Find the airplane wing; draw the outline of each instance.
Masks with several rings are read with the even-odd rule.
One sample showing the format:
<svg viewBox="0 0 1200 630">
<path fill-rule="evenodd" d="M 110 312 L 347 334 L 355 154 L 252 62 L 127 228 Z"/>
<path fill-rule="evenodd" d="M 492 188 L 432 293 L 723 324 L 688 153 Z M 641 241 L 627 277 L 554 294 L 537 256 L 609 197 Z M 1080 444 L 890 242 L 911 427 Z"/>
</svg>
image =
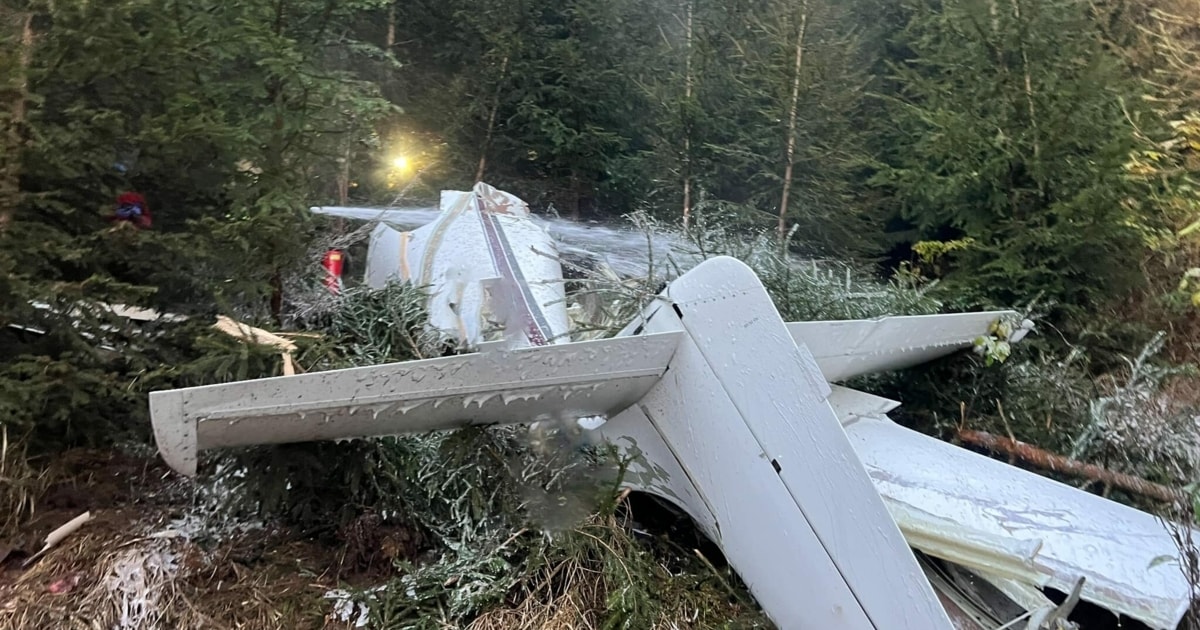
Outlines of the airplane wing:
<svg viewBox="0 0 1200 630">
<path fill-rule="evenodd" d="M 1190 588 L 1177 563 L 1161 561 L 1180 554 L 1168 530 L 1155 516 L 900 426 L 884 417 L 859 418 L 845 424 L 846 433 L 909 544 L 929 554 L 962 565 L 997 583 L 1005 580 L 1069 593 L 1077 580 L 1084 577 L 1081 598 L 1157 628 L 1175 628 L 1190 604 Z"/>
<path fill-rule="evenodd" d="M 671 308 L 658 308 L 638 334 L 594 341 L 485 352 L 452 357 L 152 393 L 151 414 L 160 451 L 174 469 L 194 475 L 198 451 L 210 448 L 418 432 L 484 424 L 613 415 L 613 427 L 601 427 L 602 433 L 646 454 L 645 486 L 682 502 L 722 549 L 769 615 L 782 625 L 857 630 L 892 628 L 950 629 L 947 617 L 827 402 L 829 387 L 809 354 L 792 341 L 764 288 L 750 269 L 734 259 L 716 258 L 703 263 L 670 285 Z"/>
</svg>

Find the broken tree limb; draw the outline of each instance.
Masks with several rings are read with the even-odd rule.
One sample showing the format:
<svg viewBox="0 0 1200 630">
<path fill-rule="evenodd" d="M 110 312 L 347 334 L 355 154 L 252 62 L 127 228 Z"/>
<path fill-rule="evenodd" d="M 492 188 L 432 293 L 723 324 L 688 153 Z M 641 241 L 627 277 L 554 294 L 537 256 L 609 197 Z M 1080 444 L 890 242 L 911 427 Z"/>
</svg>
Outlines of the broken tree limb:
<svg viewBox="0 0 1200 630">
<path fill-rule="evenodd" d="M 247 342 L 270 346 L 280 350 L 283 363 L 283 374 L 288 376 L 296 374 L 294 354 L 297 350 L 295 343 L 289 340 L 265 330 L 245 324 L 223 315 L 219 315 L 215 328 L 229 335 Z"/>
<path fill-rule="evenodd" d="M 1046 470 L 1105 483 L 1150 498 L 1170 503 L 1183 499 L 1182 493 L 1169 487 L 1126 474 L 1117 472 L 1052 453 L 1033 445 L 1010 438 L 998 436 L 986 432 L 960 428 L 956 431 L 958 439 L 964 443 L 1014 457 L 1030 465 Z"/>
</svg>

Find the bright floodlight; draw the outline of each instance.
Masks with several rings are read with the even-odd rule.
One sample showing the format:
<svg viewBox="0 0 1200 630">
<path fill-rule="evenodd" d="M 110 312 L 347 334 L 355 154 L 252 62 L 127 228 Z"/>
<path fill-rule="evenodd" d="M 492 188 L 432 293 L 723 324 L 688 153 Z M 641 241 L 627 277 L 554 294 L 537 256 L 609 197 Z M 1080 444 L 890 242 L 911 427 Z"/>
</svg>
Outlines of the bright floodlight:
<svg viewBox="0 0 1200 630">
<path fill-rule="evenodd" d="M 395 168 L 400 169 L 404 169 L 408 167 L 408 158 L 404 156 L 400 156 L 393 159 L 392 164 Z"/>
</svg>

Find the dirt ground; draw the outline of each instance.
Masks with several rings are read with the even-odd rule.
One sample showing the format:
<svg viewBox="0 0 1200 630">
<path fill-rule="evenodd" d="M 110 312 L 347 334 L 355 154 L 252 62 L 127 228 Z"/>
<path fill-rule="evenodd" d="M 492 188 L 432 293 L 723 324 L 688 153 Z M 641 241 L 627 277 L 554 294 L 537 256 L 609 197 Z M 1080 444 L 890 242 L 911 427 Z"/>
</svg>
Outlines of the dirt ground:
<svg viewBox="0 0 1200 630">
<path fill-rule="evenodd" d="M 187 516 L 195 495 L 190 486 L 153 457 L 136 457 L 117 453 L 81 450 L 67 453 L 55 464 L 51 484 L 36 506 L 34 513 L 12 536 L 0 537 L 0 630 L 36 628 L 137 628 L 160 627 L 215 628 L 349 628 L 354 624 L 336 620 L 335 603 L 324 595 L 332 589 L 378 584 L 388 574 L 396 549 L 410 543 L 400 534 L 378 530 L 369 519 L 357 523 L 342 540 L 316 541 L 279 527 L 256 528 L 214 536 L 187 531 Z M 93 518 L 41 557 L 34 558 L 48 533 L 87 511 Z"/>
</svg>

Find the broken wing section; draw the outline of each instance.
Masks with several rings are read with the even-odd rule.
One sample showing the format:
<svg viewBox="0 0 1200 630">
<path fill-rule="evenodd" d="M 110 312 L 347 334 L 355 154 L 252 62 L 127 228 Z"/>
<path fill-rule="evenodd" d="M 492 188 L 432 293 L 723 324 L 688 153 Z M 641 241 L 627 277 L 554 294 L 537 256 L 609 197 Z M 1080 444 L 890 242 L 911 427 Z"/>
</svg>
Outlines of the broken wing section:
<svg viewBox="0 0 1200 630">
<path fill-rule="evenodd" d="M 871 373 L 907 368 L 939 358 L 972 346 L 975 339 L 986 334 L 990 325 L 999 319 L 1018 317 L 1014 311 L 990 311 L 986 312 L 912 316 L 898 316 L 864 320 L 792 322 L 786 325 L 796 343 L 805 345 L 815 358 L 827 381 L 836 382 Z"/>
<path fill-rule="evenodd" d="M 195 475 L 199 451 L 215 448 L 389 435 L 459 428 L 473 424 L 515 423 L 616 414 L 641 398 L 663 376 L 682 333 L 659 334 L 511 350 L 500 350 L 442 358 L 155 392 L 150 395 L 151 418 L 160 453 L 172 468 L 186 475 Z"/>
<path fill-rule="evenodd" d="M 1189 587 L 1177 564 L 1160 560 L 1177 557 L 1179 552 L 1165 526 L 1151 515 L 908 429 L 882 418 L 861 418 L 845 425 L 846 432 L 910 546 L 1000 580 L 1070 592 L 1079 578 L 1084 577 L 1081 598 L 1157 628 L 1175 628 L 1189 606 Z"/>
</svg>

